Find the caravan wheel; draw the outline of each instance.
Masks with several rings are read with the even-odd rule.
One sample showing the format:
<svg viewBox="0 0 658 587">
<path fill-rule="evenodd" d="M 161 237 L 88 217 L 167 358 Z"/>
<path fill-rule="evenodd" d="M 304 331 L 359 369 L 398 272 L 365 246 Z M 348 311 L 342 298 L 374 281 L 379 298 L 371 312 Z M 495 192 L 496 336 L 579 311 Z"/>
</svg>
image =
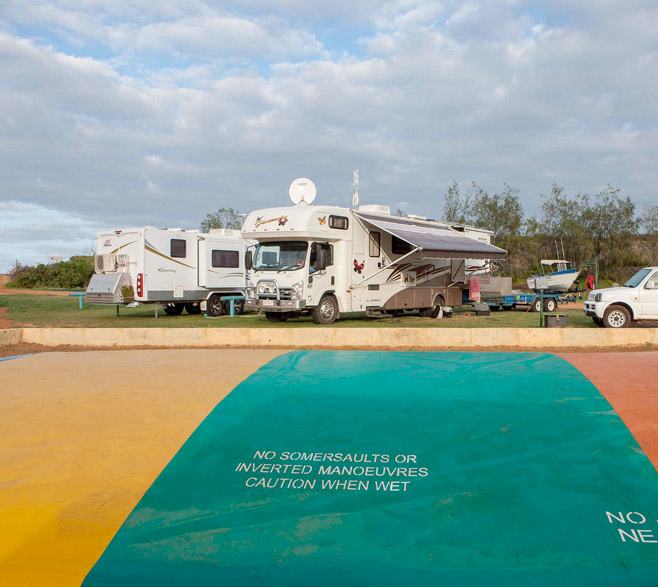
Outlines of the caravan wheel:
<svg viewBox="0 0 658 587">
<path fill-rule="evenodd" d="M 176 316 L 182 314 L 184 308 L 184 304 L 172 303 L 164 303 L 164 311 L 166 315 L 171 316 Z"/>
<path fill-rule="evenodd" d="M 224 314 L 224 304 L 222 300 L 220 295 L 214 294 L 208 299 L 207 304 L 207 312 L 208 316 L 214 316 L 212 317 L 220 316 Z"/>
</svg>

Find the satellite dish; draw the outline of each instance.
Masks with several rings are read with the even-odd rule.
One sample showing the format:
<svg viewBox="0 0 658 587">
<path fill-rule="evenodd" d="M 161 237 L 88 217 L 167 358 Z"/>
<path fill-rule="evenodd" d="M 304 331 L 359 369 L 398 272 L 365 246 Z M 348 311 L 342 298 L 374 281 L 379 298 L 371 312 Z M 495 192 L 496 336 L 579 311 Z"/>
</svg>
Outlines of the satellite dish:
<svg viewBox="0 0 658 587">
<path fill-rule="evenodd" d="M 296 205 L 304 204 L 309 205 L 313 202 L 317 194 L 316 186 L 310 179 L 304 178 L 298 178 L 291 183 L 289 189 L 289 195 L 292 202 Z"/>
</svg>

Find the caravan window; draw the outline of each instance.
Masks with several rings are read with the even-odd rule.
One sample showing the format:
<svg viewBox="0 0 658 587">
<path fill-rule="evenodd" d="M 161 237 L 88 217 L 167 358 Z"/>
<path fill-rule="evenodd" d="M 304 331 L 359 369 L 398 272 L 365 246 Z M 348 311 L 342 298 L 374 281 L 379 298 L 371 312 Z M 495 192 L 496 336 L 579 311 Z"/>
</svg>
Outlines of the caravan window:
<svg viewBox="0 0 658 587">
<path fill-rule="evenodd" d="M 369 257 L 379 257 L 381 252 L 381 236 L 380 232 L 374 231 L 370 231 L 369 236 Z"/>
<path fill-rule="evenodd" d="M 392 254 L 406 254 L 410 252 L 412 248 L 411 244 L 396 236 L 392 236 Z"/>
<path fill-rule="evenodd" d="M 231 250 L 213 250 L 211 263 L 212 267 L 221 268 L 239 268 L 239 252 Z"/>
<path fill-rule="evenodd" d="M 173 258 L 186 258 L 186 241 L 183 239 L 171 239 L 170 244 L 170 256 Z"/>
<path fill-rule="evenodd" d="M 329 218 L 329 227 L 335 229 L 348 230 L 349 221 L 347 217 L 330 215 Z"/>
</svg>

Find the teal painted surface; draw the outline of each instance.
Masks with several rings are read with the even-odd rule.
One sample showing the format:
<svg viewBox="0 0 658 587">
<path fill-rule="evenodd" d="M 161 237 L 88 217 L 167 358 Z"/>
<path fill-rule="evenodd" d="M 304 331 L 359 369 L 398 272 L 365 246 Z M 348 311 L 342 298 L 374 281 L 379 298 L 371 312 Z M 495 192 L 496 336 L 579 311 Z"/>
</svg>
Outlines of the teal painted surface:
<svg viewBox="0 0 658 587">
<path fill-rule="evenodd" d="M 575 585 L 658 585 L 658 544 L 621 542 L 617 529 L 621 524 L 610 524 L 604 512 L 643 512 L 650 520 L 640 528 L 658 530 L 658 475 L 609 404 L 577 370 L 555 356 L 545 354 L 346 352 L 294 352 L 273 360 L 240 385 L 209 414 L 141 500 L 87 578 L 85 585 L 244 585 L 273 586 L 320 585 Z M 418 467 L 428 467 L 428 476 L 412 478 L 406 492 L 320 491 L 316 469 L 320 462 L 314 462 L 315 489 L 245 487 L 247 477 L 277 477 L 236 471 L 239 462 L 249 462 L 256 451 L 276 451 L 275 464 L 284 452 L 416 454 Z M 278 477 L 312 478 L 287 474 Z"/>
</svg>

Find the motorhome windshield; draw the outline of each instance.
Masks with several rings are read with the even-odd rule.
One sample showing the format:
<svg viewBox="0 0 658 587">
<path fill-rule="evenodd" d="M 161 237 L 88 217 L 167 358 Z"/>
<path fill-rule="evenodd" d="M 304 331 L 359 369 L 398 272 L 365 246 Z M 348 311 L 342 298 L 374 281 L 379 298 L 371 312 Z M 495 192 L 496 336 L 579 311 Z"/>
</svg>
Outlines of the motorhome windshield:
<svg viewBox="0 0 658 587">
<path fill-rule="evenodd" d="M 624 285 L 624 287 L 628 287 L 632 288 L 637 287 L 648 274 L 652 270 L 649 268 L 645 268 L 636 272 Z"/>
<path fill-rule="evenodd" d="M 281 242 L 260 243 L 256 248 L 253 267 L 256 271 L 291 271 L 300 269 L 304 267 L 307 255 L 308 243 L 304 241 L 283 241 Z"/>
</svg>

